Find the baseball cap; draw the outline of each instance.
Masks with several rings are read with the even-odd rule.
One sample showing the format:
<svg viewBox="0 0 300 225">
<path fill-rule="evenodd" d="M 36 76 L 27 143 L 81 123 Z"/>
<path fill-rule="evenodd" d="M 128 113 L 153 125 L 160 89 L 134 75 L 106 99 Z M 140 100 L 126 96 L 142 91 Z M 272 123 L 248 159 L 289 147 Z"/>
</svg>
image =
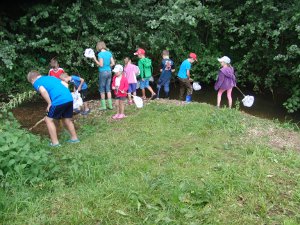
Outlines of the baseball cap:
<svg viewBox="0 0 300 225">
<path fill-rule="evenodd" d="M 219 63 L 220 62 L 223 62 L 227 64 L 230 64 L 231 63 L 231 59 L 229 57 L 225 56 L 221 57 L 223 58 L 218 58 Z"/>
<path fill-rule="evenodd" d="M 119 64 L 115 65 L 115 66 L 113 70 L 114 73 L 121 72 L 123 72 L 123 66 Z"/>
<path fill-rule="evenodd" d="M 144 55 L 145 54 L 145 50 L 141 48 L 140 48 L 133 54 L 135 55 L 139 55 L 143 54 Z"/>
<path fill-rule="evenodd" d="M 189 57 L 194 59 L 195 61 L 199 61 L 197 59 L 197 55 L 195 53 L 191 53 L 190 52 Z"/>
</svg>

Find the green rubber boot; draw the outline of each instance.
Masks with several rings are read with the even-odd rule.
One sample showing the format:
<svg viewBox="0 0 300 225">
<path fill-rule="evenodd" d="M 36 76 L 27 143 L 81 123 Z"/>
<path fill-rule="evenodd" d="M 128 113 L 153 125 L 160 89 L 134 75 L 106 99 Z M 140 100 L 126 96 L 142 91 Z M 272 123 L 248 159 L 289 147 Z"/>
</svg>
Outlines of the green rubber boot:
<svg viewBox="0 0 300 225">
<path fill-rule="evenodd" d="M 99 110 L 106 110 L 107 109 L 106 104 L 106 100 L 105 99 L 101 99 L 101 108 L 100 106 Z"/>
<path fill-rule="evenodd" d="M 111 97 L 109 100 L 108 98 L 108 109 L 111 110 L 113 109 L 113 105 Z"/>
</svg>

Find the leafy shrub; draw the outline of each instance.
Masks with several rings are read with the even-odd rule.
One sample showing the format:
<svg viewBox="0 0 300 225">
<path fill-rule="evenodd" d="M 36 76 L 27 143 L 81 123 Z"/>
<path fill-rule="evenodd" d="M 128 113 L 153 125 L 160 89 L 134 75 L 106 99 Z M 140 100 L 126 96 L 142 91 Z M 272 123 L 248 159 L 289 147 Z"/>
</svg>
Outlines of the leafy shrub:
<svg viewBox="0 0 300 225">
<path fill-rule="evenodd" d="M 278 1 L 270 0 L 221 1 L 177 0 L 163 0 L 158 2 L 153 0 L 135 1 L 120 0 L 108 1 L 89 0 L 85 1 L 77 0 L 75 1 L 51 1 L 51 3 L 38 3 L 25 10 L 23 16 L 15 20 L 4 18 L 0 26 L 0 75 L 0 87 L 4 92 L 13 93 L 20 92 L 29 87 L 24 76 L 30 69 L 38 69 L 42 73 L 48 73 L 47 63 L 53 56 L 58 56 L 61 66 L 69 73 L 79 73 L 88 81 L 92 91 L 96 89 L 97 71 L 92 61 L 83 57 L 83 50 L 88 47 L 95 47 L 97 41 L 104 40 L 117 60 L 121 61 L 124 56 L 131 56 L 137 47 L 145 48 L 148 56 L 152 58 L 155 70 L 158 71 L 162 49 L 170 50 L 172 58 L 175 62 L 176 70 L 191 50 L 199 55 L 199 62 L 193 66 L 192 73 L 194 79 L 203 82 L 211 82 L 215 80 L 219 66 L 215 58 L 226 55 L 231 58 L 238 74 L 238 84 L 249 84 L 257 90 L 288 93 L 287 99 L 284 105 L 291 113 L 300 109 L 299 93 L 300 69 L 299 65 L 300 53 L 300 26 L 299 1 L 295 0 Z"/>
<path fill-rule="evenodd" d="M 31 134 L 20 128 L 20 126 L 11 113 L 9 113 L 8 117 L 3 118 L 3 114 L 1 114 L 0 122 L 0 180 L 2 185 L 10 179 L 10 178 L 15 177 L 22 180 L 27 183 L 31 183 L 38 182 L 46 178 L 51 178 L 59 169 L 54 158 L 52 158 L 50 154 L 51 152 L 44 147 L 45 145 L 38 136 Z"/>
<path fill-rule="evenodd" d="M 34 91 L 28 91 L 26 92 L 13 95 L 9 95 L 10 98 L 8 102 L 6 103 L 0 103 L 0 111 L 2 112 L 6 112 L 16 107 L 24 102 L 32 99 L 36 94 L 36 92 Z"/>
</svg>

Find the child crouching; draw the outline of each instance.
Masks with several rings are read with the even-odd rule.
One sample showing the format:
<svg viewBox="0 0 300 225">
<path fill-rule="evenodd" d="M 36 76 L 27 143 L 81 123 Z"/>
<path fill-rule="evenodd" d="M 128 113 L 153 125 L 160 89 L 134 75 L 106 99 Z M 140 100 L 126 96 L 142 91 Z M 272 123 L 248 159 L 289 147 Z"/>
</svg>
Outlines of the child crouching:
<svg viewBox="0 0 300 225">
<path fill-rule="evenodd" d="M 114 95 L 115 93 L 116 100 L 115 104 L 117 109 L 117 114 L 113 116 L 113 119 L 121 119 L 126 117 L 124 113 L 124 107 L 125 109 L 124 101 L 127 99 L 128 83 L 127 79 L 123 73 L 123 66 L 118 64 L 118 66 L 117 64 L 113 70 L 113 71 L 115 74 L 113 78 L 112 85 L 112 90 L 114 90 Z"/>
<path fill-rule="evenodd" d="M 70 76 L 66 73 L 64 73 L 60 75 L 60 79 L 66 83 L 70 83 L 74 85 L 74 92 L 77 91 L 81 94 L 81 97 L 83 101 L 83 108 L 81 114 L 83 115 L 87 115 L 90 111 L 90 109 L 89 109 L 86 97 L 87 97 L 88 87 L 86 83 L 83 78 L 80 77 L 75 75 Z"/>
</svg>

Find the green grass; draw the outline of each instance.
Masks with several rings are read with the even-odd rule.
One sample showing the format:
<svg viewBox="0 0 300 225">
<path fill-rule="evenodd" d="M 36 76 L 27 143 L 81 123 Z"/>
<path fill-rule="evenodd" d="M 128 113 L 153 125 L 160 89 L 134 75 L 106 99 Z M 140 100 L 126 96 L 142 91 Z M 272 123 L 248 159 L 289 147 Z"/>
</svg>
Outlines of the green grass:
<svg viewBox="0 0 300 225">
<path fill-rule="evenodd" d="M 141 110 L 136 110 L 132 107 L 127 111 L 129 117 L 124 120 L 116 122 L 109 119 L 113 112 L 109 112 L 100 118 L 82 119 L 80 133 L 81 143 L 74 145 L 66 144 L 61 148 L 52 150 L 54 157 L 60 160 L 61 170 L 56 179 L 31 186 L 24 186 L 16 181 L 7 189 L 0 191 L 0 218 L 3 224 L 153 224 L 282 224 L 289 225 L 300 224 L 300 154 L 292 149 L 281 151 L 267 145 L 268 140 L 257 137 L 248 137 L 247 132 L 249 127 L 262 126 L 272 126 L 273 122 L 247 116 L 235 110 L 222 109 L 218 110 L 205 104 L 192 104 L 185 106 L 178 106 L 170 104 L 151 103 Z"/>
</svg>

